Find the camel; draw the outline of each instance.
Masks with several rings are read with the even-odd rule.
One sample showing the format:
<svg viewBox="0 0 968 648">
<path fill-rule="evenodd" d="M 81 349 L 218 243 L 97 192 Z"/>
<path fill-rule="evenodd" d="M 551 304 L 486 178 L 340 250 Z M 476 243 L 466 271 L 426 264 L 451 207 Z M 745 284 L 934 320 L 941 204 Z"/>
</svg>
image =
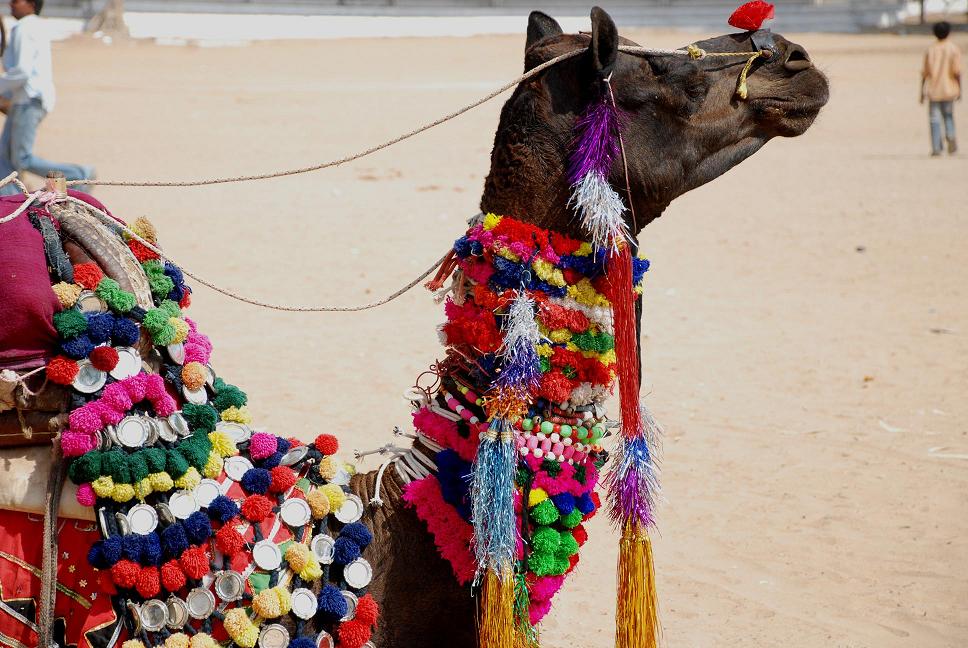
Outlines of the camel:
<svg viewBox="0 0 968 648">
<path fill-rule="evenodd" d="M 828 99 L 828 84 L 802 47 L 770 33 L 771 57 L 755 61 L 749 75 L 749 96 L 743 101 L 736 96 L 737 77 L 743 58 L 693 60 L 685 56 L 646 56 L 618 51 L 620 46 L 635 44 L 619 36 L 613 20 L 602 9 L 594 8 L 590 33 L 566 34 L 552 17 L 540 12 L 530 13 L 523 61 L 527 71 L 563 53 L 581 48 L 585 54 L 563 61 L 519 85 L 502 109 L 480 207 L 483 214 L 509 216 L 526 226 L 579 242 L 588 238 L 569 200 L 568 159 L 576 121 L 592 100 L 594 81 L 609 73 L 618 106 L 626 114 L 622 130 L 628 166 L 616 162 L 607 179 L 631 209 L 627 213 L 629 231 L 634 238 L 677 197 L 724 174 L 775 137 L 797 137 L 808 129 Z M 417 433 L 412 448 L 373 472 L 352 476 L 347 489 L 360 498 L 367 511 L 365 520 L 374 538 L 365 553 L 374 570 L 366 592 L 381 605 L 380 619 L 369 641 L 378 647 L 435 648 L 441 646 L 468 648 L 477 645 L 477 600 L 472 587 L 455 578 L 454 565 L 440 556 L 433 535 L 407 500 L 412 484 L 437 471 L 432 459 L 441 447 L 425 435 Z M 139 268 L 126 266 L 121 252 L 89 243 L 99 236 L 77 234 L 88 246 L 66 245 L 72 262 L 94 261 L 148 306 L 151 300 Z M 439 364 L 440 377 L 484 395 L 488 384 L 480 382 L 482 355 L 472 343 L 457 351 L 449 344 L 447 359 Z M 45 441 L 64 424 L 65 395 L 55 390 L 34 400 L 35 412 L 25 412 L 30 426 L 43 432 L 32 441 Z M 708 52 L 754 52 L 758 31 L 716 37 L 694 44 Z M 466 299 L 468 288 L 462 265 L 445 266 L 442 279 L 453 277 L 451 301 Z M 436 392 L 412 395 L 419 411 L 441 395 Z M 588 460 L 604 461 L 606 454 L 588 442 Z M 6 413 L 0 427 L 21 428 L 25 423 Z M 411 466 L 430 457 L 432 466 L 414 471 Z M 36 474 L 44 474 L 43 457 L 38 456 Z M 66 637 L 66 644 L 78 643 L 80 637 Z"/>
</svg>

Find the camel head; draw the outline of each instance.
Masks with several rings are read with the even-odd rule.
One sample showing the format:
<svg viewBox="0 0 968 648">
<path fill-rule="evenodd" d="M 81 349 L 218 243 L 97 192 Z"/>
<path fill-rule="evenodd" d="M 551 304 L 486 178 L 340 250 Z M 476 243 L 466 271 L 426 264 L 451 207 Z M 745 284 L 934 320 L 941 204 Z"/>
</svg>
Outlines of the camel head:
<svg viewBox="0 0 968 648">
<path fill-rule="evenodd" d="M 583 53 L 559 63 L 520 84 L 502 110 L 481 205 L 484 211 L 505 214 L 581 238 L 583 234 L 576 214 L 568 206 L 567 158 L 573 141 L 575 122 L 602 91 L 602 78 L 610 73 L 616 101 L 625 118 L 622 132 L 627 158 L 631 197 L 627 195 L 624 165 L 617 159 L 609 179 L 613 187 L 634 207 L 635 221 L 629 223 L 635 233 L 660 215 L 673 199 L 720 176 L 750 156 L 773 137 L 795 137 L 806 131 L 828 99 L 827 78 L 814 67 L 804 48 L 766 30 L 725 35 L 695 43 L 708 53 L 753 53 L 767 43 L 772 55 L 755 60 L 748 74 L 748 98 L 740 99 L 736 93 L 739 76 L 749 57 L 707 57 L 698 61 L 686 56 L 661 56 L 619 52 L 619 46 L 636 44 L 619 36 L 609 14 L 596 7 L 591 11 L 592 33 L 564 34 L 557 21 L 539 11 L 530 14 L 525 51 L 526 70 L 567 52 L 582 48 Z"/>
</svg>

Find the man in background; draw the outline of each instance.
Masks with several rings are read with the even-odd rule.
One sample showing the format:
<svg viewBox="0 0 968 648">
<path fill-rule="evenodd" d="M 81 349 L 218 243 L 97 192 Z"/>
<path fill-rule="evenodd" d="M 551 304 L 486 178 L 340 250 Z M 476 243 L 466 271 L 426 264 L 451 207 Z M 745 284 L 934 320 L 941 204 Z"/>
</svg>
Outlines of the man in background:
<svg viewBox="0 0 968 648">
<path fill-rule="evenodd" d="M 39 17 L 43 6 L 43 0 L 10 0 L 10 10 L 17 22 L 11 30 L 8 46 L 3 55 L 4 72 L 0 77 L 0 94 L 8 98 L 11 102 L 0 139 L 0 179 L 15 171 L 27 171 L 45 177 L 51 172 L 61 172 L 69 180 L 94 178 L 94 168 L 77 164 L 51 162 L 34 155 L 33 148 L 39 124 L 53 108 L 55 101 L 50 40 Z M 17 186 L 11 183 L 0 188 L 0 194 L 17 193 Z"/>
<path fill-rule="evenodd" d="M 943 150 L 942 125 L 943 120 L 949 155 L 957 151 L 956 137 L 953 113 L 953 101 L 961 99 L 961 50 L 948 39 L 951 29 L 950 23 L 940 22 L 934 25 L 933 31 L 938 40 L 926 51 L 922 73 L 921 104 L 927 98 L 929 102 L 929 116 L 932 146 L 932 156 L 940 156 Z"/>
</svg>

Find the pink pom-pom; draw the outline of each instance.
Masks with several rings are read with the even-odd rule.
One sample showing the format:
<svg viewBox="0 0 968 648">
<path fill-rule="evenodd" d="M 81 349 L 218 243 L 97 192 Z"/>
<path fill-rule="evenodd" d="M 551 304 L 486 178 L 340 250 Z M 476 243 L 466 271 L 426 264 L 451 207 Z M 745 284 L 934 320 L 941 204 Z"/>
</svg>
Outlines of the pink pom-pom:
<svg viewBox="0 0 968 648">
<path fill-rule="evenodd" d="M 159 374 L 148 374 L 146 377 L 146 382 L 145 397 L 153 402 L 154 402 L 166 395 L 164 380 Z"/>
<path fill-rule="evenodd" d="M 209 355 L 205 348 L 196 343 L 187 342 L 184 344 L 185 358 L 185 363 L 194 362 L 198 362 L 205 365 L 209 359 Z"/>
<path fill-rule="evenodd" d="M 72 411 L 69 416 L 69 425 L 72 431 L 88 435 L 92 435 L 103 428 L 101 420 L 101 414 L 95 403 L 90 403 Z"/>
<path fill-rule="evenodd" d="M 110 406 L 100 401 L 90 404 L 95 407 L 99 413 L 102 421 L 106 425 L 117 425 L 125 417 L 125 412 L 117 410 Z"/>
<path fill-rule="evenodd" d="M 162 397 L 154 401 L 153 406 L 156 414 L 161 417 L 167 417 L 177 411 L 177 402 L 169 394 L 165 393 Z"/>
<path fill-rule="evenodd" d="M 118 411 L 126 411 L 131 409 L 133 405 L 132 400 L 128 392 L 123 383 L 116 382 L 105 387 L 100 402 Z"/>
<path fill-rule="evenodd" d="M 253 434 L 250 440 L 249 451 L 252 459 L 259 460 L 267 458 L 276 452 L 278 446 L 277 439 L 274 435 L 263 432 L 258 432 Z"/>
<path fill-rule="evenodd" d="M 77 490 L 76 497 L 77 502 L 82 506 L 87 507 L 93 507 L 96 502 L 96 495 L 90 483 L 86 483 L 79 486 Z"/>
<path fill-rule="evenodd" d="M 147 381 L 147 375 L 143 373 L 139 373 L 122 381 L 132 401 L 136 403 L 143 401 L 146 395 Z"/>
<path fill-rule="evenodd" d="M 63 433 L 60 441 L 63 454 L 68 457 L 73 457 L 80 456 L 94 449 L 94 438 L 86 433 L 68 431 Z"/>
<path fill-rule="evenodd" d="M 551 606 L 551 600 L 543 601 L 532 602 L 529 608 L 529 615 L 531 624 L 536 625 L 545 617 L 550 610 Z"/>
</svg>

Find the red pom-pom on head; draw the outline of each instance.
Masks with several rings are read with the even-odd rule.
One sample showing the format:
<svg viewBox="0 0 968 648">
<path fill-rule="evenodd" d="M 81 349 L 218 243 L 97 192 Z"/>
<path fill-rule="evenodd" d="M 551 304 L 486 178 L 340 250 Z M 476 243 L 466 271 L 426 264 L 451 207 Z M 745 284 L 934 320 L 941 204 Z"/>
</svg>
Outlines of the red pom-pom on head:
<svg viewBox="0 0 968 648">
<path fill-rule="evenodd" d="M 140 263 L 151 260 L 160 258 L 158 254 L 150 250 L 145 245 L 134 239 L 130 239 L 128 243 L 129 248 Z"/>
<path fill-rule="evenodd" d="M 194 546 L 185 551 L 179 560 L 181 566 L 187 576 L 194 579 L 200 579 L 209 572 L 209 558 L 207 553 L 202 546 Z"/>
<path fill-rule="evenodd" d="M 269 490 L 273 493 L 283 493 L 287 491 L 294 485 L 297 480 L 297 476 L 294 470 L 287 466 L 276 466 L 270 470 L 271 480 Z"/>
<path fill-rule="evenodd" d="M 140 572 L 140 566 L 136 563 L 127 559 L 121 560 L 111 567 L 111 574 L 113 582 L 120 588 L 125 589 L 129 589 L 135 586 Z"/>
<path fill-rule="evenodd" d="M 273 503 L 267 496 L 257 494 L 248 496 L 244 501 L 241 508 L 242 515 L 251 522 L 260 522 L 264 520 L 271 514 Z"/>
<path fill-rule="evenodd" d="M 242 550 L 245 544 L 245 540 L 235 527 L 237 520 L 233 520 L 222 526 L 216 534 L 216 547 L 218 551 L 227 556 L 232 557 Z"/>
<path fill-rule="evenodd" d="M 370 628 L 354 618 L 353 620 L 341 623 L 338 628 L 339 648 L 361 648 L 369 640 L 371 633 Z"/>
<path fill-rule="evenodd" d="M 177 560 L 172 559 L 163 565 L 161 569 L 161 582 L 165 589 L 170 592 L 176 592 L 186 585 L 186 577 Z"/>
<path fill-rule="evenodd" d="M 191 294 L 189 290 L 186 290 L 182 298 L 179 303 L 180 309 L 187 309 L 191 304 Z"/>
<path fill-rule="evenodd" d="M 728 24 L 739 29 L 750 31 L 755 31 L 761 29 L 763 21 L 774 18 L 774 5 L 762 0 L 753 0 L 741 6 L 735 10 L 728 20 Z"/>
<path fill-rule="evenodd" d="M 89 354 L 89 359 L 94 367 L 102 371 L 108 372 L 112 370 L 117 366 L 119 359 L 118 353 L 112 346 L 101 346 L 96 348 Z"/>
<path fill-rule="evenodd" d="M 79 372 L 79 368 L 77 362 L 69 358 L 62 356 L 56 356 L 49 361 L 46 367 L 47 376 L 52 382 L 62 385 L 71 385 Z"/>
<path fill-rule="evenodd" d="M 324 455 L 327 456 L 333 455 L 338 451 L 339 445 L 338 441 L 335 436 L 328 434 L 321 434 L 315 438 L 314 446 Z"/>
<path fill-rule="evenodd" d="M 290 448 L 300 447 L 306 444 L 295 437 L 290 437 L 286 439 L 290 443 Z"/>
<path fill-rule="evenodd" d="M 95 290 L 103 277 L 103 273 L 99 266 L 94 262 L 78 264 L 74 266 L 74 282 L 89 290 Z"/>
<path fill-rule="evenodd" d="M 586 530 L 583 526 L 579 524 L 572 530 L 572 534 L 579 546 L 581 546 L 586 542 L 588 538 L 588 534 Z"/>
<path fill-rule="evenodd" d="M 356 609 L 354 619 L 359 621 L 370 628 L 375 625 L 379 614 L 379 606 L 369 593 L 359 599 Z"/>
<path fill-rule="evenodd" d="M 148 599 L 155 597 L 160 591 L 161 586 L 160 581 L 160 576 L 158 568 L 153 566 L 141 568 L 137 578 L 136 587 L 138 592 L 143 598 Z"/>
</svg>

